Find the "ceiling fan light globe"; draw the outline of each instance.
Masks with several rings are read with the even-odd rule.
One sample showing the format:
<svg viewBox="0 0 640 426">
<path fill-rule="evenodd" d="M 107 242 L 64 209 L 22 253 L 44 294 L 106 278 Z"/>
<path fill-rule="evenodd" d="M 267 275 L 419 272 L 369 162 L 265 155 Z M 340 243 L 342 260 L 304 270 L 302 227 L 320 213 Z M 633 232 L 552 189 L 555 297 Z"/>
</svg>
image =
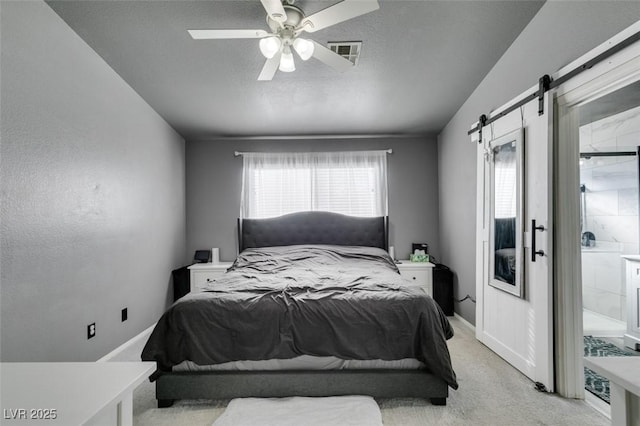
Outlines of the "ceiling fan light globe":
<svg viewBox="0 0 640 426">
<path fill-rule="evenodd" d="M 283 52 L 281 56 L 279 67 L 280 72 L 291 72 L 295 71 L 295 65 L 293 55 L 290 50 L 287 49 L 287 51 Z"/>
<path fill-rule="evenodd" d="M 314 51 L 314 44 L 310 40 L 298 38 L 293 41 L 293 46 L 295 50 L 298 54 L 302 60 L 306 61 L 313 55 Z"/>
<path fill-rule="evenodd" d="M 281 46 L 281 40 L 277 37 L 272 36 L 266 37 L 261 39 L 259 43 L 259 47 L 262 54 L 268 59 L 270 59 L 274 57 L 276 53 L 280 50 Z"/>
</svg>

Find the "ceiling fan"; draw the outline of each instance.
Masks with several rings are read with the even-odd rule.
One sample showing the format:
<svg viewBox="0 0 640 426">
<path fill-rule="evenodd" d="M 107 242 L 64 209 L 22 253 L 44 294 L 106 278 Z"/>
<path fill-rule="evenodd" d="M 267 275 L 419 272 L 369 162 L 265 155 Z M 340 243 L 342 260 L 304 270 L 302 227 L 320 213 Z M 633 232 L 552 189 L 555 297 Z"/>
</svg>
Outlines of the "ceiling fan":
<svg viewBox="0 0 640 426">
<path fill-rule="evenodd" d="M 267 59 L 257 79 L 265 82 L 272 79 L 278 69 L 283 72 L 291 72 L 295 70 L 295 64 L 292 50 L 296 52 L 301 59 L 307 61 L 311 56 L 340 71 L 346 71 L 353 66 L 352 62 L 318 43 L 312 40 L 299 37 L 302 32 L 312 33 L 333 25 L 379 9 L 378 0 L 344 0 L 309 16 L 305 15 L 301 8 L 293 5 L 294 0 L 260 0 L 267 13 L 266 20 L 271 32 L 259 29 L 234 29 L 187 30 L 193 39 L 234 39 L 253 38 L 260 39 L 259 44 L 260 51 Z"/>
</svg>

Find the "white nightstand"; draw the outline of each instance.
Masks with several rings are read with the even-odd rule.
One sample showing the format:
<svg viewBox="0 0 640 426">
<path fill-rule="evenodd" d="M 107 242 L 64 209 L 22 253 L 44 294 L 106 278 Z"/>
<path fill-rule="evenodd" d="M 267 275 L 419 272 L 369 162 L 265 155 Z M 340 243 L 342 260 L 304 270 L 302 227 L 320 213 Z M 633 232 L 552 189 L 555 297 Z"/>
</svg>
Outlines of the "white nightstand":
<svg viewBox="0 0 640 426">
<path fill-rule="evenodd" d="M 190 274 L 190 292 L 199 292 L 211 283 L 222 276 L 232 264 L 231 262 L 221 262 L 216 264 L 210 263 L 200 263 L 189 266 Z"/>
<path fill-rule="evenodd" d="M 396 264 L 402 277 L 403 277 L 415 285 L 422 287 L 426 293 L 433 297 L 433 269 L 435 265 L 429 262 L 412 262 L 408 260 L 402 260 Z"/>
</svg>

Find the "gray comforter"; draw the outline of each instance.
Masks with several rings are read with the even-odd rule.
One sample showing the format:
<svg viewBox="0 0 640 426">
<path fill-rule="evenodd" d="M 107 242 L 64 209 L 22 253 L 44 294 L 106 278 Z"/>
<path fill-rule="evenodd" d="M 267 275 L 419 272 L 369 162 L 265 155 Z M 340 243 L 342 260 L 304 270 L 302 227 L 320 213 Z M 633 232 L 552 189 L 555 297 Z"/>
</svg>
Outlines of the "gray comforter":
<svg viewBox="0 0 640 426">
<path fill-rule="evenodd" d="M 287 359 L 302 355 L 323 356 L 363 360 L 374 359 L 391 360 L 414 358 L 422 361 L 431 372 L 445 380 L 452 388 L 457 389 L 456 377 L 452 368 L 446 340 L 453 336 L 453 329 L 435 301 L 419 288 L 407 286 L 390 257 L 382 249 L 366 247 L 323 246 L 286 246 L 251 249 L 243 251 L 223 278 L 218 279 L 204 292 L 188 295 L 177 301 L 160 319 L 142 352 L 142 360 L 157 361 L 160 370 L 167 371 L 186 359 L 202 366 L 240 360 Z"/>
</svg>

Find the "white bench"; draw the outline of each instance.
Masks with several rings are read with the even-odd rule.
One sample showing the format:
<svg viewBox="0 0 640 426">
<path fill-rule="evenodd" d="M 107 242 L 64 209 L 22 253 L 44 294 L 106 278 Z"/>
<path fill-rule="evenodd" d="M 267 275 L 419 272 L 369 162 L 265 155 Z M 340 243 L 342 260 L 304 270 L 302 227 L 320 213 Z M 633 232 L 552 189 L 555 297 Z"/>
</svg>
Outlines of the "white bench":
<svg viewBox="0 0 640 426">
<path fill-rule="evenodd" d="M 598 374 L 608 379 L 610 383 L 611 419 L 613 426 L 640 426 L 639 400 L 640 394 L 640 356 L 628 356 L 624 357 L 584 357 L 584 365 Z"/>
<path fill-rule="evenodd" d="M 133 390 L 146 379 L 156 368 L 155 362 L 100 362 L 94 363 L 88 362 L 50 363 L 0 363 L 0 376 L 2 416 L 0 422 L 4 425 L 109 425 L 132 426 L 132 400 Z"/>
</svg>

